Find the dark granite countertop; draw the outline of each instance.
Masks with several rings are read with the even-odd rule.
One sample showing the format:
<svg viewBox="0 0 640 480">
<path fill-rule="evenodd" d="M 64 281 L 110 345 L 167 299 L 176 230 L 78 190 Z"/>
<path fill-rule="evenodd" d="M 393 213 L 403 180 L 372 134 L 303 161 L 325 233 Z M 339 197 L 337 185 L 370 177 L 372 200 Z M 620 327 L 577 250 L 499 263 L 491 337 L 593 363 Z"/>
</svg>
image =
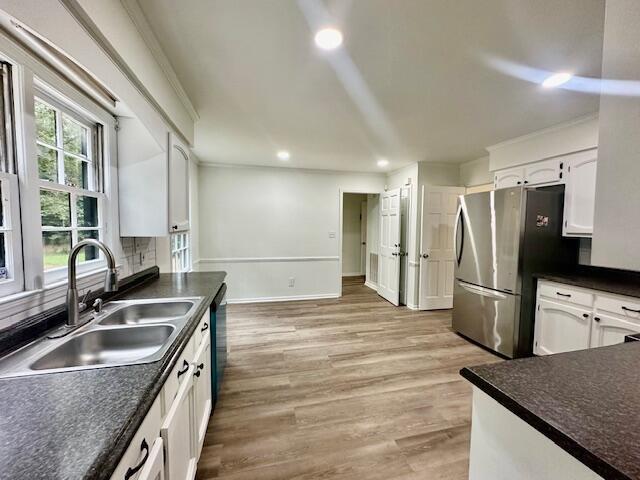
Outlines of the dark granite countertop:
<svg viewBox="0 0 640 480">
<path fill-rule="evenodd" d="M 560 283 L 627 296 L 640 297 L 640 273 L 592 267 L 582 267 L 573 272 L 555 273 L 541 273 L 533 275 L 537 278 Z"/>
<path fill-rule="evenodd" d="M 640 393 L 640 341 L 613 346 L 547 356 L 508 361 L 501 363 L 461 369 L 461 375 L 591 469 L 606 479 L 640 479 L 640 417 L 638 413 Z"/>
<path fill-rule="evenodd" d="M 155 363 L 0 379 L 0 479 L 109 479 L 160 390 L 165 380 L 205 311 L 213 301 L 226 276 L 224 272 L 203 273 L 163 274 L 124 294 L 119 299 L 169 297 L 204 297 L 190 320 L 162 359 Z"/>
</svg>

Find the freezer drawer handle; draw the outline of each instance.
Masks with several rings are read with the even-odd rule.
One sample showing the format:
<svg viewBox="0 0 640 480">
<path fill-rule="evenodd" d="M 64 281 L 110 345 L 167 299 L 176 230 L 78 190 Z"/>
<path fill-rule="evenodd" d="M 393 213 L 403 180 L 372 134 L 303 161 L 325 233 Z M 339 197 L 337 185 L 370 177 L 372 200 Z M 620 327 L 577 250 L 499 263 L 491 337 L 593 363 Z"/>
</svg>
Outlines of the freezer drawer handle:
<svg viewBox="0 0 640 480">
<path fill-rule="evenodd" d="M 624 310 L 630 312 L 636 313 L 640 313 L 640 310 L 634 309 L 629 308 L 625 306 L 622 306 L 622 310 Z"/>
<path fill-rule="evenodd" d="M 571 297 L 571 294 L 565 294 L 557 291 L 556 293 L 557 295 L 569 298 Z"/>
<path fill-rule="evenodd" d="M 134 467 L 129 467 L 125 474 L 124 479 L 128 480 L 136 474 L 145 464 L 148 459 L 149 455 L 149 447 L 147 443 L 146 439 L 143 438 L 140 449 L 145 452 L 144 457 L 138 465 Z"/>
</svg>

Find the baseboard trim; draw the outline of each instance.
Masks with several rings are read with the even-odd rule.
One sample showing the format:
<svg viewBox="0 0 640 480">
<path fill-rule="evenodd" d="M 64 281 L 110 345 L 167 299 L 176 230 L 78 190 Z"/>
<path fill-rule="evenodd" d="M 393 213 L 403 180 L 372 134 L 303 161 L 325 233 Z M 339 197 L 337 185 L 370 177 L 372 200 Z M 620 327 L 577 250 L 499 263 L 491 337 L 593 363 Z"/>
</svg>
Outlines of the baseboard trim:
<svg viewBox="0 0 640 480">
<path fill-rule="evenodd" d="M 342 275 L 343 279 L 345 277 L 360 277 L 365 275 L 365 273 L 343 273 Z"/>
<path fill-rule="evenodd" d="M 369 281 L 365 281 L 365 286 L 377 292 L 377 284 L 374 283 Z"/>
<path fill-rule="evenodd" d="M 339 298 L 338 294 L 333 293 L 331 294 L 309 295 L 271 297 L 240 298 L 236 299 L 231 298 L 227 300 L 227 303 L 232 304 L 262 303 L 279 302 L 301 301 L 308 300 L 318 300 Z"/>
<path fill-rule="evenodd" d="M 412 310 L 419 310 L 419 306 L 418 305 L 408 304 L 407 303 L 406 307 Z"/>
</svg>

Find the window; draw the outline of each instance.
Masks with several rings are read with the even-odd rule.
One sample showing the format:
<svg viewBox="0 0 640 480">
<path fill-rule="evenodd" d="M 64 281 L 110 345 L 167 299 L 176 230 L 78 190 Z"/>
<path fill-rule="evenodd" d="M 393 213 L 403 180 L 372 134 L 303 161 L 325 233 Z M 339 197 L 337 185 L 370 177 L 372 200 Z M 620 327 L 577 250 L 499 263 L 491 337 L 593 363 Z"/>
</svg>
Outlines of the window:
<svg viewBox="0 0 640 480">
<path fill-rule="evenodd" d="M 100 168 L 94 140 L 98 134 L 99 126 L 85 120 L 73 111 L 42 94 L 38 94 L 34 101 L 41 222 L 42 228 L 43 262 L 45 277 L 48 282 L 58 280 L 64 277 L 70 251 L 75 244 L 87 238 L 102 239 L 101 207 Z M 90 247 L 82 250 L 78 258 L 80 269 L 90 269 L 102 266 L 101 253 L 98 248 Z"/>
<path fill-rule="evenodd" d="M 171 256 L 172 272 L 185 272 L 190 271 L 189 238 L 187 233 L 177 233 L 171 235 Z"/>
<path fill-rule="evenodd" d="M 15 164 L 14 137 L 15 121 L 12 97 L 12 83 L 11 68 L 9 64 L 2 62 L 0 78 L 0 218 L 0 296 L 21 291 L 24 286 L 20 221 L 18 181 Z"/>
</svg>

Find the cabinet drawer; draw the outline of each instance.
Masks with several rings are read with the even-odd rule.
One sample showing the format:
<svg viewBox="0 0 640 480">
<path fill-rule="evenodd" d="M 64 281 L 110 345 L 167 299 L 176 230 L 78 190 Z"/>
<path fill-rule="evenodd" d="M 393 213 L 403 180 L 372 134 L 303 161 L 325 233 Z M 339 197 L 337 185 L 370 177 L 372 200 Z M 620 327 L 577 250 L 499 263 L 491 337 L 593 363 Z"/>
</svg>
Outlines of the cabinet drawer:
<svg viewBox="0 0 640 480">
<path fill-rule="evenodd" d="M 208 337 L 210 336 L 210 331 L 211 327 L 210 322 L 210 312 L 208 308 L 207 310 L 201 319 L 194 334 L 195 340 L 195 348 L 197 349 L 205 336 Z"/>
<path fill-rule="evenodd" d="M 595 306 L 598 311 L 605 311 L 626 317 L 628 319 L 640 322 L 640 298 L 611 296 L 597 293 L 595 301 Z"/>
<path fill-rule="evenodd" d="M 161 420 L 161 408 L 159 396 L 153 404 L 129 445 L 112 476 L 110 480 L 135 480 L 142 479 L 141 472 L 148 461 L 151 454 L 151 450 L 160 434 Z"/>
<path fill-rule="evenodd" d="M 186 373 L 191 363 L 193 362 L 195 353 L 195 335 L 193 335 L 185 347 L 169 376 L 166 380 L 162 391 L 163 403 L 163 418 L 169 410 L 181 383 L 186 377 Z"/>
<path fill-rule="evenodd" d="M 538 294 L 541 296 L 557 300 L 561 300 L 570 303 L 587 307 L 592 307 L 594 303 L 594 297 L 593 293 L 580 289 L 562 284 L 543 281 L 538 282 Z"/>
</svg>

